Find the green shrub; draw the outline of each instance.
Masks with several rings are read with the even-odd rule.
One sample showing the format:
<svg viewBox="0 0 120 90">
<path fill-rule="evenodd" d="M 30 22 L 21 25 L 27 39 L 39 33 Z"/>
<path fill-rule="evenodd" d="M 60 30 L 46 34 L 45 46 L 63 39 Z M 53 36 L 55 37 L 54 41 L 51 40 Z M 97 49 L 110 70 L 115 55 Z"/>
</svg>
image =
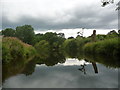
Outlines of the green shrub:
<svg viewBox="0 0 120 90">
<path fill-rule="evenodd" d="M 50 47 L 49 42 L 45 40 L 41 40 L 41 41 L 35 44 L 35 46 L 34 46 L 37 51 L 38 56 L 40 56 L 42 58 L 47 58 L 49 56 L 50 52 Z"/>
<path fill-rule="evenodd" d="M 118 50 L 120 47 L 120 45 L 118 41 L 118 38 L 114 38 L 112 39 L 108 39 L 101 41 L 88 43 L 84 45 L 86 46 L 82 47 L 84 48 L 84 53 L 97 54 L 105 55 L 109 56 L 113 55 L 111 56 L 117 56 L 115 55 L 119 53 Z"/>
<path fill-rule="evenodd" d="M 76 40 L 77 39 L 68 39 L 66 40 L 65 40 L 62 46 L 62 48 L 65 54 L 67 54 L 68 57 L 76 57 L 77 55 L 78 50 L 78 46 Z"/>
<path fill-rule="evenodd" d="M 91 39 L 89 38 L 84 38 L 78 37 L 76 38 L 78 49 L 79 52 L 83 53 L 83 46 L 87 43 L 91 41 Z"/>
<path fill-rule="evenodd" d="M 33 47 L 30 45 L 24 43 L 18 39 L 13 37 L 6 37 L 2 39 L 2 54 L 3 62 L 7 63 L 11 61 L 12 60 L 23 59 L 27 59 L 34 55 L 35 55 L 36 51 L 35 51 L 34 47 Z"/>
</svg>

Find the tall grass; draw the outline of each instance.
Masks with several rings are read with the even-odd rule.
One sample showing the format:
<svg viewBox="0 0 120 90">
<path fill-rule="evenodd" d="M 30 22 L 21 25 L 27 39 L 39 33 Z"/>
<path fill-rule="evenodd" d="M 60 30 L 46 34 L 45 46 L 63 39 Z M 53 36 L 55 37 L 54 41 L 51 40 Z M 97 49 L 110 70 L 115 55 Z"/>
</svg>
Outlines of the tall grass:
<svg viewBox="0 0 120 90">
<path fill-rule="evenodd" d="M 20 60 L 24 59 L 28 59 L 34 55 L 35 55 L 36 51 L 37 50 L 33 49 L 35 48 L 30 45 L 24 43 L 18 39 L 13 37 L 4 37 L 2 40 L 2 57 L 3 63 L 7 63 L 12 61 L 15 60 L 22 59 Z"/>
<path fill-rule="evenodd" d="M 81 53 L 82 55 L 83 51 L 83 46 L 87 43 L 91 42 L 91 38 L 83 38 L 77 37 L 79 38 L 76 38 L 78 49 L 79 53 Z"/>
<path fill-rule="evenodd" d="M 85 54 L 96 54 L 99 55 L 97 54 L 101 55 L 112 56 L 118 56 L 120 48 L 120 44 L 119 40 L 120 38 L 111 38 L 113 39 L 109 39 L 101 41 L 88 43 L 84 45 L 83 49 Z"/>
</svg>

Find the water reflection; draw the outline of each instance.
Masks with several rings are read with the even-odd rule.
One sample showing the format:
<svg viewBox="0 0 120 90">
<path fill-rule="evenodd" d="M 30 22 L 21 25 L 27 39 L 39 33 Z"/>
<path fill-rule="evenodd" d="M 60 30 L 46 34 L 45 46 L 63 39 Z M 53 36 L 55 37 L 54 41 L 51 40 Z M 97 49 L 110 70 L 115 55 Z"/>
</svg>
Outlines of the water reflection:
<svg viewBox="0 0 120 90">
<path fill-rule="evenodd" d="M 96 63 L 97 62 L 92 62 L 92 66 L 93 66 L 95 74 L 96 73 L 98 73 L 98 69 Z"/>
<path fill-rule="evenodd" d="M 66 56 L 59 52 L 52 52 L 47 58 L 43 57 L 36 57 L 28 62 L 24 62 L 24 60 L 18 60 L 16 63 L 15 61 L 8 64 L 3 64 L 3 87 L 18 87 L 41 88 L 47 87 L 50 88 L 58 88 L 65 87 L 69 88 L 73 87 L 77 88 L 77 87 L 81 88 L 85 88 L 87 87 L 89 88 L 94 87 L 92 88 L 99 87 L 111 87 L 113 88 L 118 86 L 118 73 L 116 69 L 120 67 L 120 65 L 117 59 L 99 56 L 82 55 L 78 54 L 73 58 L 66 58 Z M 83 82 L 87 84 L 85 86 L 83 83 Z M 105 82 L 107 81 L 112 81 L 110 82 Z M 53 66 L 51 67 L 48 66 Z M 112 69 L 109 68 L 114 68 Z M 99 68 L 99 72 L 98 70 Z"/>
<path fill-rule="evenodd" d="M 81 68 L 77 69 L 81 71 L 85 73 L 83 74 L 86 74 L 85 66 L 87 65 L 85 64 L 80 66 L 83 68 Z"/>
<path fill-rule="evenodd" d="M 118 87 L 118 81 L 117 83 L 118 77 L 118 75 L 116 70 L 111 69 L 111 70 L 107 68 L 100 64 L 98 64 L 98 68 L 101 70 L 99 74 L 94 74 L 93 69 L 91 64 L 88 64 L 86 67 L 86 75 L 78 70 L 76 70 L 80 67 L 78 65 L 70 66 L 56 65 L 52 67 L 47 67 L 46 65 L 42 65 L 36 66 L 35 71 L 32 75 L 26 77 L 25 75 L 20 74 L 7 80 L 3 87 L 9 88 L 14 87 L 21 88 L 28 88 L 26 87 L 33 88 L 91 88 L 114 88 Z M 108 82 L 109 81 L 111 82 Z"/>
<path fill-rule="evenodd" d="M 65 63 L 66 59 L 64 55 L 62 53 L 58 52 L 51 52 L 49 56 L 46 58 L 47 57 L 41 58 L 42 57 L 37 57 L 33 58 L 36 60 L 36 63 L 42 65 L 40 64 L 44 64 L 48 66 L 53 66 L 59 63 Z"/>
</svg>

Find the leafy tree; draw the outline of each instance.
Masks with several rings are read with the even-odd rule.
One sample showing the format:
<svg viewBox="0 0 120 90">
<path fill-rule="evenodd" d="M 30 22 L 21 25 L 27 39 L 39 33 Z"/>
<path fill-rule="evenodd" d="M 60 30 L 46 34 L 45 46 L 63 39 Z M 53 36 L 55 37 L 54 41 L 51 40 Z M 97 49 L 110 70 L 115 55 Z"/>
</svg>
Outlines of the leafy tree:
<svg viewBox="0 0 120 90">
<path fill-rule="evenodd" d="M 44 34 L 43 37 L 44 40 L 48 41 L 51 47 L 51 49 L 55 50 L 59 48 L 62 44 L 64 42 L 65 38 L 62 37 L 57 35 L 57 33 L 48 32 Z"/>
<path fill-rule="evenodd" d="M 106 35 L 116 34 L 118 33 L 114 30 L 113 30 L 107 33 L 109 34 Z"/>
<path fill-rule="evenodd" d="M 113 30 L 109 32 L 108 31 L 107 38 L 111 38 L 118 37 L 118 33 L 114 30 Z"/>
<path fill-rule="evenodd" d="M 56 41 L 57 33 L 48 32 L 46 33 L 45 33 L 43 37 L 44 37 L 44 39 L 50 43 L 50 45 L 54 44 L 52 43 Z"/>
<path fill-rule="evenodd" d="M 64 33 L 58 33 L 58 36 L 64 38 L 65 38 L 65 37 Z"/>
<path fill-rule="evenodd" d="M 74 39 L 74 37 L 70 36 L 72 37 L 68 37 L 68 39 Z"/>
<path fill-rule="evenodd" d="M 38 57 L 39 56 L 42 58 L 47 58 L 49 55 L 50 51 L 50 47 L 49 42 L 48 42 L 45 40 L 41 40 L 41 41 L 35 44 L 35 46 L 34 46 L 38 53 Z"/>
<path fill-rule="evenodd" d="M 4 30 L 2 30 L 2 36 L 3 34 L 6 38 L 7 36 L 10 37 L 14 37 L 15 35 L 15 30 L 11 28 L 7 28 Z"/>
<path fill-rule="evenodd" d="M 35 34 L 32 44 L 34 45 L 40 41 L 45 39 L 43 39 L 43 34 L 42 34 L 38 33 L 40 34 Z"/>
<path fill-rule="evenodd" d="M 68 56 L 72 57 L 76 57 L 78 51 L 78 47 L 77 44 L 76 39 L 69 39 L 65 40 L 65 42 L 63 44 L 63 50 L 65 50 L 65 53 L 69 55 Z"/>
<path fill-rule="evenodd" d="M 23 41 L 24 42 L 30 44 L 32 44 L 32 40 L 33 40 L 35 33 L 34 35 L 34 30 L 32 26 L 30 25 L 22 25 L 24 26 L 20 26 L 16 27 L 16 37 Z"/>
</svg>

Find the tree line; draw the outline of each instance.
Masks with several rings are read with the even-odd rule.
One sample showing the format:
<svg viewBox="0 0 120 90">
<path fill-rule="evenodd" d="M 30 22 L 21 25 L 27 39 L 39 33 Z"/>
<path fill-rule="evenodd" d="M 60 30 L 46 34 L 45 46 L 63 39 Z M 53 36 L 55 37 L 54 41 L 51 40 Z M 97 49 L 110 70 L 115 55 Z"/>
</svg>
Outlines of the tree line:
<svg viewBox="0 0 120 90">
<path fill-rule="evenodd" d="M 15 30 L 11 28 L 7 28 L 1 31 L 2 35 L 7 38 L 8 37 L 15 37 L 22 41 L 23 42 L 29 44 L 34 48 L 37 53 L 36 56 L 42 59 L 46 59 L 50 57 L 52 55 L 49 53 L 60 52 L 58 53 L 63 53 L 68 57 L 76 57 L 78 53 L 83 54 L 97 54 L 110 56 L 109 55 L 117 56 L 119 53 L 118 51 L 120 48 L 119 42 L 118 42 L 120 34 L 120 29 L 117 33 L 115 30 L 112 30 L 105 35 L 101 35 L 101 34 L 96 35 L 96 42 L 92 42 L 92 35 L 88 37 L 84 37 L 80 35 L 77 35 L 77 37 L 70 37 L 66 39 L 64 33 L 59 33 L 47 32 L 44 34 L 40 34 L 42 33 L 35 34 L 34 29 L 31 25 L 25 25 L 21 26 L 17 26 Z M 4 45 L 3 48 L 6 45 L 10 45 L 7 43 L 6 44 L 2 44 Z M 4 39 L 3 37 L 3 41 L 4 43 Z M 11 42 L 15 42 L 13 41 L 11 40 Z M 4 49 L 3 52 L 5 52 Z M 8 41 L 10 42 L 9 39 Z"/>
</svg>

